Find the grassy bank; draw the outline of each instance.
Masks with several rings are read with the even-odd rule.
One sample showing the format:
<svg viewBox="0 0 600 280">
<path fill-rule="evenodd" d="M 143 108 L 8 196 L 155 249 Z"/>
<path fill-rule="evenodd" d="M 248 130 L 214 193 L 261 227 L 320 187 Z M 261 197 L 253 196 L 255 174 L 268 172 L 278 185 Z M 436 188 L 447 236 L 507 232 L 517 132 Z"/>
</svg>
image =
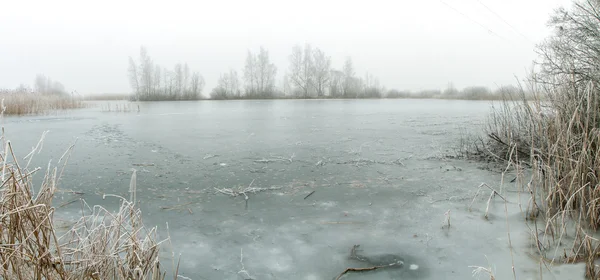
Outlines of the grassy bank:
<svg viewBox="0 0 600 280">
<path fill-rule="evenodd" d="M 45 94 L 14 91 L 8 92 L 0 92 L 0 100 L 3 100 L 4 114 L 9 115 L 22 115 L 45 114 L 57 111 L 80 108 L 86 107 L 82 99 L 70 97 L 69 95 L 53 94 Z"/>
</svg>

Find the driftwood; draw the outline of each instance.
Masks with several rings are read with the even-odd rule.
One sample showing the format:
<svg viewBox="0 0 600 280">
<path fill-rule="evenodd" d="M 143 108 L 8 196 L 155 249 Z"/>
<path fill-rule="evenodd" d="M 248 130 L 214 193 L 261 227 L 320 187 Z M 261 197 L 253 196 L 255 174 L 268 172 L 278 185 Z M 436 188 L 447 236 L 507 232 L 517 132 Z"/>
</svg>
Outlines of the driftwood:
<svg viewBox="0 0 600 280">
<path fill-rule="evenodd" d="M 393 263 L 381 265 L 376 265 L 368 267 L 364 267 L 356 268 L 351 267 L 347 268 L 336 277 L 335 280 L 338 280 L 342 278 L 346 273 L 351 272 L 358 272 L 371 271 L 379 269 L 405 265 L 404 264 L 403 262 L 395 262 Z M 356 260 L 365 262 L 369 260 L 356 254 L 356 252 L 360 245 L 354 245 L 351 250 L 350 257 L 351 258 Z"/>
<path fill-rule="evenodd" d="M 145 167 L 151 166 L 155 166 L 155 164 L 153 163 L 132 163 L 132 166 Z"/>
<path fill-rule="evenodd" d="M 315 193 L 314 189 L 313 191 L 312 191 L 307 195 L 304 197 L 304 200 L 311 196 L 314 192 Z"/>
<path fill-rule="evenodd" d="M 390 265 L 384 265 L 368 267 L 360 268 L 347 268 L 334 279 L 337 280 L 338 280 L 342 278 L 344 274 L 348 273 L 349 272 L 359 272 L 370 271 L 388 267 L 396 265 L 397 264 L 392 264 Z"/>
</svg>

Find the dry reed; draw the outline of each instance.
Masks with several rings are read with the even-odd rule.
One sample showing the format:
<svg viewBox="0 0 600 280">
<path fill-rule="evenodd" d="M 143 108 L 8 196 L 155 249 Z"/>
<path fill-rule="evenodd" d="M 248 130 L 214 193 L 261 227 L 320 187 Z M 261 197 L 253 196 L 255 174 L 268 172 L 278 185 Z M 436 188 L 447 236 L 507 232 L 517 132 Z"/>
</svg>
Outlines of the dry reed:
<svg viewBox="0 0 600 280">
<path fill-rule="evenodd" d="M 59 238 L 53 220 L 55 209 L 51 204 L 70 153 L 70 148 L 59 160 L 58 167 L 47 167 L 41 186 L 35 191 L 32 182 L 32 177 L 40 168 L 29 170 L 28 165 L 20 165 L 10 143 L 1 132 L 0 177 L 2 183 L 0 191 L 0 279 L 137 279 L 165 279 L 165 273 L 159 262 L 159 244 L 157 237 L 156 228 L 146 229 L 143 224 L 140 211 L 136 206 L 135 200 L 136 186 L 136 176 L 134 171 L 130 185 L 131 196 L 128 200 L 120 196 L 121 205 L 117 212 L 112 212 L 100 206 L 89 207 L 91 214 L 85 215 L 69 230 Z M 39 144 L 26 158 L 31 157 L 42 146 Z"/>
<path fill-rule="evenodd" d="M 44 94 L 24 92 L 2 92 L 0 95 L 0 100 L 3 100 L 4 108 L 4 115 L 21 115 L 42 114 L 46 114 L 62 110 L 84 108 L 86 104 L 80 99 L 66 95 Z"/>
<path fill-rule="evenodd" d="M 115 103 L 117 104 L 106 103 L 105 105 L 101 105 L 101 110 L 104 112 L 119 112 L 123 113 L 130 112 L 140 112 L 140 108 L 139 104 L 123 103 Z"/>
<path fill-rule="evenodd" d="M 530 100 L 521 95 L 521 100 L 506 98 L 502 105 L 494 110 L 489 119 L 484 151 L 495 158 L 510 161 L 517 170 L 525 166 L 530 167 L 530 179 L 520 178 L 519 183 L 530 196 L 525 217 L 535 223 L 532 235 L 540 260 L 552 262 L 586 262 L 586 277 L 590 279 L 600 279 L 600 273 L 595 262 L 600 256 L 600 240 L 594 237 L 600 227 L 600 80 L 598 69 L 600 26 L 600 1 L 579 1 L 575 0 L 571 9 L 557 9 L 548 24 L 556 30 L 548 39 L 538 46 L 540 60 L 537 64 L 538 69 L 531 74 L 528 92 L 532 92 L 534 98 Z M 543 221 L 544 226 L 538 227 L 538 221 Z M 570 243 L 569 249 L 560 246 Z M 516 157 L 508 157 L 513 150 Z"/>
<path fill-rule="evenodd" d="M 495 157 L 511 161 L 517 170 L 524 165 L 531 167 L 531 178 L 522 181 L 523 189 L 530 194 L 527 210 L 527 218 L 535 221 L 536 230 L 532 231 L 540 257 L 545 260 L 571 263 L 577 261 L 586 262 L 586 276 L 590 279 L 599 279 L 600 275 L 596 268 L 595 261 L 600 255 L 600 242 L 587 233 L 586 228 L 596 232 L 600 226 L 600 189 L 598 177 L 600 173 L 600 113 L 599 92 L 595 82 L 590 81 L 585 86 L 557 87 L 543 100 L 539 98 L 532 101 L 507 101 L 497 110 L 492 113 L 488 127 L 489 140 L 486 149 Z M 551 248 L 550 244 L 559 245 L 568 235 L 574 240 L 572 248 L 559 254 L 558 247 Z M 540 241 L 537 221 L 538 217 L 543 219 L 545 224 L 542 230 L 543 236 Z M 512 152 L 525 160 L 518 161 L 507 156 Z M 571 221 L 574 226 L 567 226 Z M 550 258 L 545 257 L 550 254 Z"/>
</svg>

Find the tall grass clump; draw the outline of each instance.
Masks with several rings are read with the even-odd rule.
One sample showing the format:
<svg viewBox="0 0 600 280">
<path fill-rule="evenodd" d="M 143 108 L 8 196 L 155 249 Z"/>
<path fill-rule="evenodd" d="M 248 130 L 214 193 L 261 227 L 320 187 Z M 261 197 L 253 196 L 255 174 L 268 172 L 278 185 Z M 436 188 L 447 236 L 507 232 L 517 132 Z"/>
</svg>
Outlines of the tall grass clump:
<svg viewBox="0 0 600 280">
<path fill-rule="evenodd" d="M 495 107 L 488 121 L 486 149 L 491 156 L 500 159 L 507 159 L 511 150 L 516 150 L 519 157 L 518 163 L 530 166 L 532 175 L 524 184 L 525 190 L 531 194 L 527 214 L 530 219 L 544 221 L 545 225 L 540 229 L 532 230 L 537 250 L 543 258 L 568 262 L 582 261 L 586 263 L 586 276 L 590 279 L 600 279 L 600 274 L 594 263 L 600 255 L 600 241 L 593 237 L 600 226 L 600 0 L 575 1 L 572 8 L 556 10 L 548 24 L 555 29 L 554 33 L 537 47 L 541 58 L 528 81 L 528 90 L 533 93 L 534 99 L 511 100 L 507 98 L 500 106 Z M 564 244 L 568 241 L 572 248 L 560 250 L 555 245 Z"/>
<path fill-rule="evenodd" d="M 62 110 L 81 108 L 85 107 L 85 104 L 81 98 L 73 97 L 67 94 L 46 94 L 14 90 L 0 90 L 0 100 L 4 100 L 4 114 L 9 115 L 22 115 L 45 114 Z"/>
<path fill-rule="evenodd" d="M 105 104 L 100 104 L 100 105 L 102 112 L 132 112 L 136 111 L 139 112 L 140 110 L 139 104 L 125 103 L 119 103 L 111 104 L 110 102 Z"/>
<path fill-rule="evenodd" d="M 41 146 L 41 141 L 21 163 L 15 155 L 11 142 L 6 139 L 3 132 L 0 138 L 0 178 L 2 182 L 0 189 L 0 279 L 15 279 L 19 280 L 40 279 L 165 279 L 165 273 L 159 262 L 159 244 L 157 237 L 156 228 L 148 229 L 144 227 L 141 217 L 141 213 L 135 202 L 135 170 L 130 185 L 131 198 L 120 197 L 122 204 L 116 213 L 99 206 L 89 207 L 83 202 L 89 213 L 84 215 L 62 236 L 58 235 L 53 219 L 55 211 L 52 202 L 71 149 L 60 158 L 57 167 L 48 167 L 44 172 L 41 186 L 34 188 L 32 178 L 35 173 L 43 171 L 39 168 L 29 168 L 31 158 Z"/>
</svg>

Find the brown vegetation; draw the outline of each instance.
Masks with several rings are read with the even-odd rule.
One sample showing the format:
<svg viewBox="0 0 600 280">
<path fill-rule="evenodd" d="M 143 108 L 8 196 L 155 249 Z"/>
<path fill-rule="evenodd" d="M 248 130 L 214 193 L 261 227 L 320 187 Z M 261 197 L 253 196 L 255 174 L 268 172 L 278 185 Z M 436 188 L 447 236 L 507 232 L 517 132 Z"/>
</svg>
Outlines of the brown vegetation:
<svg viewBox="0 0 600 280">
<path fill-rule="evenodd" d="M 135 170 L 132 177 L 130 188 L 131 196 L 129 200 L 121 197 L 121 206 L 116 213 L 107 210 L 99 206 L 89 207 L 82 201 L 90 214 L 84 216 L 65 234 L 59 237 L 53 220 L 55 209 L 51 204 L 71 149 L 61 157 L 58 164 L 63 166 L 46 169 L 41 187 L 35 189 L 32 184 L 32 177 L 40 168 L 30 169 L 29 164 L 32 155 L 36 153 L 41 143 L 24 159 L 29 161 L 24 165 L 18 162 L 13 152 L 11 143 L 2 135 L 0 140 L 2 148 L 0 152 L 0 178 L 2 182 L 0 189 L 0 279 L 153 279 L 165 279 L 165 273 L 159 263 L 159 244 L 156 240 L 156 228 L 148 230 L 143 225 L 140 212 L 135 203 Z"/>
<path fill-rule="evenodd" d="M 122 103 L 110 104 L 112 103 L 100 104 L 100 105 L 102 112 L 123 112 L 121 113 L 130 112 L 140 112 L 140 109 L 139 104 L 133 104 L 128 102 L 126 103 Z"/>
<path fill-rule="evenodd" d="M 562 9 L 557 11 L 549 23 L 556 28 L 556 33 L 540 46 L 539 50 L 542 56 L 538 71 L 530 77 L 529 90 L 535 93 L 534 100 L 506 101 L 492 112 L 486 132 L 489 139 L 479 141 L 480 152 L 491 158 L 509 160 L 519 165 L 524 164 L 531 167 L 531 176 L 523 181 L 524 190 L 531 195 L 527 211 L 527 218 L 535 221 L 535 228 L 532 232 L 540 259 L 567 262 L 582 261 L 586 263 L 586 277 L 599 280 L 600 274 L 594 261 L 600 256 L 600 241 L 592 236 L 600 227 L 600 79 L 597 72 L 600 31 L 600 1 L 577 1 L 571 10 Z M 573 239 L 570 250 L 558 251 L 559 244 L 564 243 L 567 236 Z M 539 229 L 537 222 L 541 219 L 545 223 Z"/>
<path fill-rule="evenodd" d="M 65 94 L 46 94 L 26 92 L 16 91 L 0 91 L 0 98 L 3 102 L 2 105 L 4 110 L 4 114 L 9 115 L 19 115 L 42 114 L 46 114 L 62 110 L 81 108 L 85 107 L 84 103 L 81 99 L 69 96 Z"/>
</svg>

